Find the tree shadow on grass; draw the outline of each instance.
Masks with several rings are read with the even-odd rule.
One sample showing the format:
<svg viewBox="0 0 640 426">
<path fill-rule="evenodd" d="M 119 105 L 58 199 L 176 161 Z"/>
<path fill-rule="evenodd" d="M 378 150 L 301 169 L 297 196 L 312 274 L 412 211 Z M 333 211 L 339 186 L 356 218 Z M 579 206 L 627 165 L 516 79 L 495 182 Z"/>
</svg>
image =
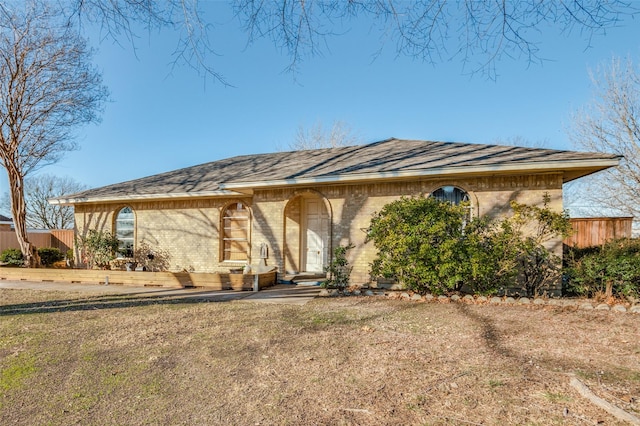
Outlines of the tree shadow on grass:
<svg viewBox="0 0 640 426">
<path fill-rule="evenodd" d="M 156 305 L 194 304 L 212 302 L 225 302 L 242 299 L 254 293 L 251 292 L 227 291 L 191 291 L 187 293 L 182 290 L 163 289 L 161 290 L 130 293 L 101 295 L 88 297 L 70 298 L 59 300 L 51 300 L 0 306 L 0 317 L 27 314 L 35 314 L 108 309 Z"/>
<path fill-rule="evenodd" d="M 509 333 L 502 331 L 494 318 L 488 313 L 484 315 L 471 309 L 471 305 L 457 304 L 457 310 L 479 327 L 485 346 L 492 353 L 496 355 L 496 362 L 507 362 L 511 365 L 518 366 L 524 372 L 540 367 L 544 372 L 555 375 L 560 374 L 572 374 L 578 371 L 594 371 L 598 369 L 607 369 L 611 372 L 624 371 L 627 367 L 619 366 L 614 362 L 607 365 L 600 364 L 582 359 L 565 355 L 557 354 L 550 347 L 545 350 L 537 351 L 541 343 L 532 342 L 532 348 L 519 351 L 515 351 L 506 346 L 505 342 L 509 339 Z M 559 339 L 557 344 L 562 346 L 562 339 Z M 515 307 L 505 307 L 505 309 L 518 309 Z"/>
<path fill-rule="evenodd" d="M 522 361 L 521 357 L 503 345 L 503 341 L 498 328 L 494 325 L 494 321 L 489 318 L 471 310 L 468 305 L 462 304 L 457 304 L 458 311 L 471 320 L 481 328 L 481 335 L 487 348 L 496 354 L 506 358 L 510 358 L 519 362 Z"/>
</svg>

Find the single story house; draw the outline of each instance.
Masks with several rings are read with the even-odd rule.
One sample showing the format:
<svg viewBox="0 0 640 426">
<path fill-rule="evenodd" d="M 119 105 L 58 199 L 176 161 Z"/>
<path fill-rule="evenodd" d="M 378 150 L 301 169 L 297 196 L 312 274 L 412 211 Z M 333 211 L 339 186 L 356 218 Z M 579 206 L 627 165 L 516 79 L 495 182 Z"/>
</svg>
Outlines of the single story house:
<svg viewBox="0 0 640 426">
<path fill-rule="evenodd" d="M 50 200 L 53 204 L 74 205 L 76 232 L 81 234 L 90 229 L 110 231 L 119 238 L 124 251 L 131 250 L 143 242 L 169 252 L 172 271 L 223 272 L 249 265 L 268 264 L 285 273 L 321 272 L 328 263 L 334 247 L 350 243 L 356 246 L 347 254 L 353 267 L 351 283 L 360 284 L 370 281 L 370 265 L 377 253 L 372 243 L 365 243 L 365 232 L 373 215 L 386 204 L 403 196 L 432 195 L 455 202 L 469 200 L 472 215 L 500 216 L 510 213 L 510 200 L 531 204 L 541 204 L 544 192 L 550 195 L 552 208 L 561 212 L 563 183 L 618 165 L 618 155 L 507 146 L 391 139 L 365 145 L 233 157 L 86 191 Z M 556 249 L 560 251 L 562 242 L 558 240 Z"/>
</svg>

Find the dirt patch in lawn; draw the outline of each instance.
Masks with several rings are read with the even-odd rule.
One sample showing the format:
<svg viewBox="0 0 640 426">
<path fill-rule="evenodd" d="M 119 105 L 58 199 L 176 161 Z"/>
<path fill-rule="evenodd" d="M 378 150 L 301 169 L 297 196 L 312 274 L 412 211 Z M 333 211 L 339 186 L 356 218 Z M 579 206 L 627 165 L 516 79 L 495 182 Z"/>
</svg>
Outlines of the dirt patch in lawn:
<svg viewBox="0 0 640 426">
<path fill-rule="evenodd" d="M 640 315 L 609 312 L 568 310 L 560 307 L 504 306 L 423 303 L 362 297 L 321 298 L 302 306 L 256 304 L 244 301 L 214 303 L 203 300 L 106 295 L 87 298 L 77 294 L 0 289 L 0 424 L 110 424 L 239 424 L 254 425 L 341 424 L 345 425 L 498 424 L 625 424 L 580 396 L 568 383 L 574 374 L 600 397 L 640 417 Z"/>
</svg>

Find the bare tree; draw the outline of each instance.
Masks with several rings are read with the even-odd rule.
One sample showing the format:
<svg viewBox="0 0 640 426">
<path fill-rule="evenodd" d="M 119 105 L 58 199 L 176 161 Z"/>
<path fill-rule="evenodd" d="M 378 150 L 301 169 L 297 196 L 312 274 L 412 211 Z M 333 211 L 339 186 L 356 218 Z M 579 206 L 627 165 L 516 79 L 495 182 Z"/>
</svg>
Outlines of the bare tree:
<svg viewBox="0 0 640 426">
<path fill-rule="evenodd" d="M 341 121 L 334 121 L 330 128 L 325 128 L 320 120 L 315 125 L 308 129 L 304 128 L 301 124 L 298 128 L 294 142 L 289 143 L 288 148 L 292 150 L 305 150 L 325 148 L 331 148 L 345 146 L 358 145 L 362 143 L 361 138 L 355 134 L 349 126 Z"/>
<path fill-rule="evenodd" d="M 572 125 L 568 130 L 570 140 L 579 148 L 591 151 L 614 153 L 623 156 L 619 166 L 598 173 L 577 188 L 585 200 L 582 204 L 602 206 L 636 217 L 640 217 L 640 128 L 640 70 L 630 59 L 624 60 L 615 57 L 609 64 L 601 66 L 590 74 L 595 89 L 594 98 L 590 104 L 575 113 L 572 121 Z"/>
<path fill-rule="evenodd" d="M 352 23 L 368 22 L 372 35 L 380 38 L 380 52 L 388 42 L 397 53 L 435 64 L 453 59 L 462 61 L 467 71 L 484 73 L 492 78 L 496 76 L 495 63 L 502 58 L 524 59 L 530 63 L 542 63 L 540 34 L 554 28 L 560 36 L 575 32 L 581 35 L 587 47 L 593 36 L 604 35 L 608 29 L 624 24 L 624 19 L 639 13 L 633 2 L 622 0 L 561 0 L 551 1 L 529 0 L 508 1 L 488 0 L 348 0 L 309 1 L 305 0 L 234 0 L 233 9 L 240 24 L 248 35 L 249 43 L 259 38 L 268 38 L 290 58 L 289 70 L 295 71 L 306 58 L 326 53 L 329 40 L 350 31 Z M 105 36 L 118 40 L 123 37 L 133 42 L 140 35 L 136 33 L 140 24 L 147 30 L 170 28 L 179 34 L 174 53 L 174 63 L 185 63 L 227 84 L 223 76 L 216 72 L 211 60 L 217 56 L 210 35 L 212 19 L 206 20 L 197 0 L 58 0 L 68 18 L 99 25 Z"/>
<path fill-rule="evenodd" d="M 39 229 L 69 229 L 73 228 L 74 222 L 74 211 L 73 206 L 53 205 L 48 202 L 48 199 L 62 196 L 66 194 L 75 193 L 87 189 L 87 186 L 80 183 L 69 177 L 62 177 L 46 174 L 39 174 L 24 179 L 24 191 L 26 206 L 26 223 L 28 227 Z M 1 206 L 10 210 L 11 204 L 9 193 L 4 193 Z"/>
<path fill-rule="evenodd" d="M 37 266 L 38 260 L 36 249 L 28 239 L 26 229 L 25 176 L 43 166 L 57 162 L 64 153 L 75 148 L 74 131 L 79 125 L 99 121 L 99 113 L 108 94 L 102 83 L 101 74 L 91 65 L 92 51 L 66 19 L 62 19 L 58 10 L 50 9 L 47 3 L 34 0 L 24 4 L 0 5 L 0 163 L 7 171 L 12 214 L 16 233 L 21 250 L 29 266 Z"/>
</svg>

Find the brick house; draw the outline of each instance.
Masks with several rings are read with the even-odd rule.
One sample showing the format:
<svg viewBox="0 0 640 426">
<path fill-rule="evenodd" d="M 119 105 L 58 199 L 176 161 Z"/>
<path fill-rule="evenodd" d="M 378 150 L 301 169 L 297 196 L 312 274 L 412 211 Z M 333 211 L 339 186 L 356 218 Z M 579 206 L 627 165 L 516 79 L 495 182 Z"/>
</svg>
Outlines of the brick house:
<svg viewBox="0 0 640 426">
<path fill-rule="evenodd" d="M 619 164 L 617 155 L 504 146 L 389 139 L 365 145 L 315 150 L 239 156 L 94 189 L 50 200 L 54 204 L 74 205 L 76 232 L 83 233 L 89 229 L 108 230 L 119 237 L 123 253 L 143 242 L 170 252 L 172 271 L 225 272 L 249 264 L 257 266 L 266 255 L 266 264 L 287 273 L 321 272 L 330 260 L 333 248 L 340 244 L 354 243 L 355 248 L 348 253 L 353 268 L 351 283 L 360 284 L 370 281 L 370 265 L 377 252 L 371 243 L 365 244 L 365 231 L 373 214 L 386 204 L 403 196 L 432 195 L 455 202 L 469 200 L 472 214 L 498 217 L 510 213 L 509 200 L 539 205 L 545 192 L 551 196 L 551 208 L 561 211 L 562 207 L 562 188 L 564 183 Z M 562 242 L 558 240 L 552 249 L 560 251 Z"/>
</svg>

